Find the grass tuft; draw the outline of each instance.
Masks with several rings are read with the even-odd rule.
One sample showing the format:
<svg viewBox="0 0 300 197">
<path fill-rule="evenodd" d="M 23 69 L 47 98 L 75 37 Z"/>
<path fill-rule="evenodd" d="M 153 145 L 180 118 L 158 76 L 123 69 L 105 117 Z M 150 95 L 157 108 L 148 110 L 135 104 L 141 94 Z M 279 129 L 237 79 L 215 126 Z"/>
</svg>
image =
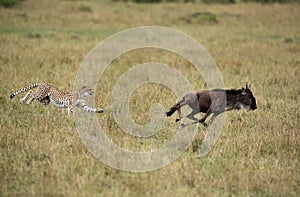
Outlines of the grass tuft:
<svg viewBox="0 0 300 197">
<path fill-rule="evenodd" d="M 78 9 L 79 11 L 86 12 L 90 12 L 91 13 L 92 12 L 92 8 L 90 6 L 86 5 L 80 5 Z"/>
</svg>

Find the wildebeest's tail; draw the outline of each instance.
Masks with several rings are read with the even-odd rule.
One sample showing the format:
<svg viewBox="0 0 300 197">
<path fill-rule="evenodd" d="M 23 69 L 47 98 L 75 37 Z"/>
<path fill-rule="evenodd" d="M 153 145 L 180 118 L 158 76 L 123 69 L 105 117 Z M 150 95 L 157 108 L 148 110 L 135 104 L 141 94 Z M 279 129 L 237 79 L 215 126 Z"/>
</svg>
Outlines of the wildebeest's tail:
<svg viewBox="0 0 300 197">
<path fill-rule="evenodd" d="M 176 113 L 177 108 L 175 104 L 173 107 L 172 106 L 168 112 L 166 112 L 166 116 L 172 116 L 175 111 Z"/>
<path fill-rule="evenodd" d="M 168 112 L 166 112 L 166 116 L 172 116 L 181 106 L 182 108 L 183 103 L 184 105 L 185 98 L 182 98 L 179 102 L 172 106 Z"/>
<path fill-rule="evenodd" d="M 17 95 L 27 91 L 34 88 L 38 87 L 40 84 L 41 83 L 35 83 L 33 84 L 32 84 L 25 88 L 21 89 L 20 89 L 16 91 L 10 95 L 10 99 L 12 99 Z"/>
</svg>

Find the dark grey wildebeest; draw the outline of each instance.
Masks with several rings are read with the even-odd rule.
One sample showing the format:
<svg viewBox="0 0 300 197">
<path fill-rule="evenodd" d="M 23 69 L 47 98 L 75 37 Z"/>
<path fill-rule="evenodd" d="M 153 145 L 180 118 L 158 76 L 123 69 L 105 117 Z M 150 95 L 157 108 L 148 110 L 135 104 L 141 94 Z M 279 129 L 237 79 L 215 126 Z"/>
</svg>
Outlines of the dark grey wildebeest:
<svg viewBox="0 0 300 197">
<path fill-rule="evenodd" d="M 213 114 L 211 118 L 210 123 L 220 114 L 226 111 L 234 110 L 246 109 L 247 111 L 254 110 L 257 108 L 256 104 L 256 100 L 251 91 L 248 82 L 246 88 L 236 89 L 217 89 L 191 92 L 187 94 L 167 112 L 166 113 L 167 116 L 171 116 L 174 112 L 178 111 L 179 116 L 176 120 L 176 122 L 182 119 L 181 107 L 188 105 L 192 109 L 191 113 L 187 115 L 187 118 L 194 120 L 197 122 L 201 123 L 206 126 L 205 120 L 209 117 L 210 114 Z M 201 112 L 206 114 L 201 119 L 197 119 L 194 115 L 195 115 Z"/>
</svg>

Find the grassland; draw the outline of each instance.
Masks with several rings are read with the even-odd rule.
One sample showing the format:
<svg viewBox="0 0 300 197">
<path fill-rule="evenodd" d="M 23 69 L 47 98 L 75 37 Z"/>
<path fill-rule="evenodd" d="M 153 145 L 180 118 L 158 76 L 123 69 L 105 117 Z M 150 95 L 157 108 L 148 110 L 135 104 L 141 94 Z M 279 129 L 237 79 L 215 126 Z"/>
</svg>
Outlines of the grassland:
<svg viewBox="0 0 300 197">
<path fill-rule="evenodd" d="M 46 1 L 28 0 L 15 7 L 7 9 L 0 8 L 0 122 L 0 196 L 192 196 L 300 196 L 300 167 L 299 163 L 300 143 L 299 105 L 300 97 L 300 9 L 299 4 L 236 4 L 232 5 L 178 4 L 167 3 L 155 4 L 138 4 L 103 1 Z M 80 63 L 93 47 L 108 36 L 125 29 L 145 25 L 155 25 L 175 28 L 188 34 L 197 40 L 209 51 L 222 73 L 226 88 L 239 88 L 247 82 L 252 83 L 252 89 L 257 100 L 258 109 L 253 112 L 228 112 L 222 134 L 214 148 L 205 158 L 197 159 L 193 157 L 202 140 L 206 130 L 199 126 L 197 136 L 184 155 L 168 166 L 151 172 L 139 173 L 125 172 L 108 167 L 92 156 L 83 144 L 77 133 L 73 119 L 66 116 L 66 111 L 36 103 L 29 105 L 20 105 L 17 99 L 11 101 L 8 96 L 15 90 L 34 82 L 42 81 L 54 84 L 62 89 L 71 89 Z M 160 61 L 175 67 L 187 76 L 195 89 L 205 88 L 203 80 L 189 63 L 175 55 L 160 51 L 146 49 L 128 53 L 112 63 L 99 82 L 96 92 L 96 104 L 106 109 L 110 108 L 112 88 L 122 73 L 136 64 L 151 61 Z M 154 137 L 141 140 L 125 134 L 114 121 L 112 115 L 109 111 L 103 115 L 98 115 L 99 121 L 109 136 L 119 145 L 129 149 L 144 150 L 160 147 L 174 136 L 175 118 L 167 120 L 166 127 Z M 145 123 L 149 121 L 147 113 L 149 107 L 154 101 L 162 103 L 168 109 L 177 99 L 169 90 L 157 85 L 152 84 L 139 87 L 131 97 L 131 115 L 138 123 Z M 210 12 L 214 17 L 188 18 L 195 12 Z"/>
</svg>

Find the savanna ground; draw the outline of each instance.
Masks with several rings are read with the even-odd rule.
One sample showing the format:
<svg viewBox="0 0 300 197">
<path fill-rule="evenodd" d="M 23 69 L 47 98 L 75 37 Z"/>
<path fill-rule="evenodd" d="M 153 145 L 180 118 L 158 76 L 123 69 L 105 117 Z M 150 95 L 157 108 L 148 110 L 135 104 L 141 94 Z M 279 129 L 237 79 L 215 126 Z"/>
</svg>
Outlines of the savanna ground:
<svg viewBox="0 0 300 197">
<path fill-rule="evenodd" d="M 1 128 L 0 137 L 0 196 L 134 196 L 230 196 L 300 196 L 300 167 L 299 163 L 300 143 L 299 107 L 300 93 L 300 9 L 299 4 L 237 4 L 231 5 L 167 3 L 155 4 L 139 4 L 103 1 L 49 1 L 27 0 L 12 8 L 0 8 L 0 82 L 0 117 Z M 253 84 L 251 88 L 257 100 L 258 110 L 251 112 L 228 112 L 223 131 L 212 151 L 205 157 L 201 159 L 194 158 L 206 132 L 205 127 L 199 126 L 196 137 L 185 153 L 177 160 L 166 167 L 153 171 L 141 173 L 126 172 L 114 169 L 105 165 L 89 153 L 78 135 L 73 119 L 67 116 L 67 112 L 52 106 L 46 107 L 37 102 L 27 105 L 18 103 L 19 96 L 11 101 L 8 96 L 15 90 L 31 83 L 41 81 L 51 83 L 64 90 L 71 89 L 80 64 L 89 51 L 97 44 L 107 37 L 122 30 L 145 25 L 167 26 L 182 31 L 191 36 L 203 45 L 214 59 L 222 74 L 226 88 L 240 88 L 247 82 Z M 196 90 L 206 88 L 203 79 L 187 61 L 169 52 L 152 49 L 144 49 L 126 54 L 114 61 L 99 81 L 96 91 L 96 105 L 107 109 L 107 113 L 97 115 L 100 123 L 111 139 L 118 145 L 133 150 L 148 150 L 161 147 L 175 135 L 175 129 L 179 126 L 174 121 L 176 116 L 167 119 L 165 127 L 156 135 L 147 139 L 134 138 L 123 132 L 115 122 L 110 111 L 112 89 L 120 76 L 129 69 L 137 64 L 152 61 L 162 62 L 172 66 L 185 74 Z M 178 100 L 167 87 L 152 84 L 139 87 L 133 94 L 130 101 L 131 116 L 137 123 L 144 124 L 150 121 L 147 111 L 153 102 L 159 102 L 168 108 Z M 209 12 L 209 14 L 194 16 L 196 12 Z"/>
</svg>

